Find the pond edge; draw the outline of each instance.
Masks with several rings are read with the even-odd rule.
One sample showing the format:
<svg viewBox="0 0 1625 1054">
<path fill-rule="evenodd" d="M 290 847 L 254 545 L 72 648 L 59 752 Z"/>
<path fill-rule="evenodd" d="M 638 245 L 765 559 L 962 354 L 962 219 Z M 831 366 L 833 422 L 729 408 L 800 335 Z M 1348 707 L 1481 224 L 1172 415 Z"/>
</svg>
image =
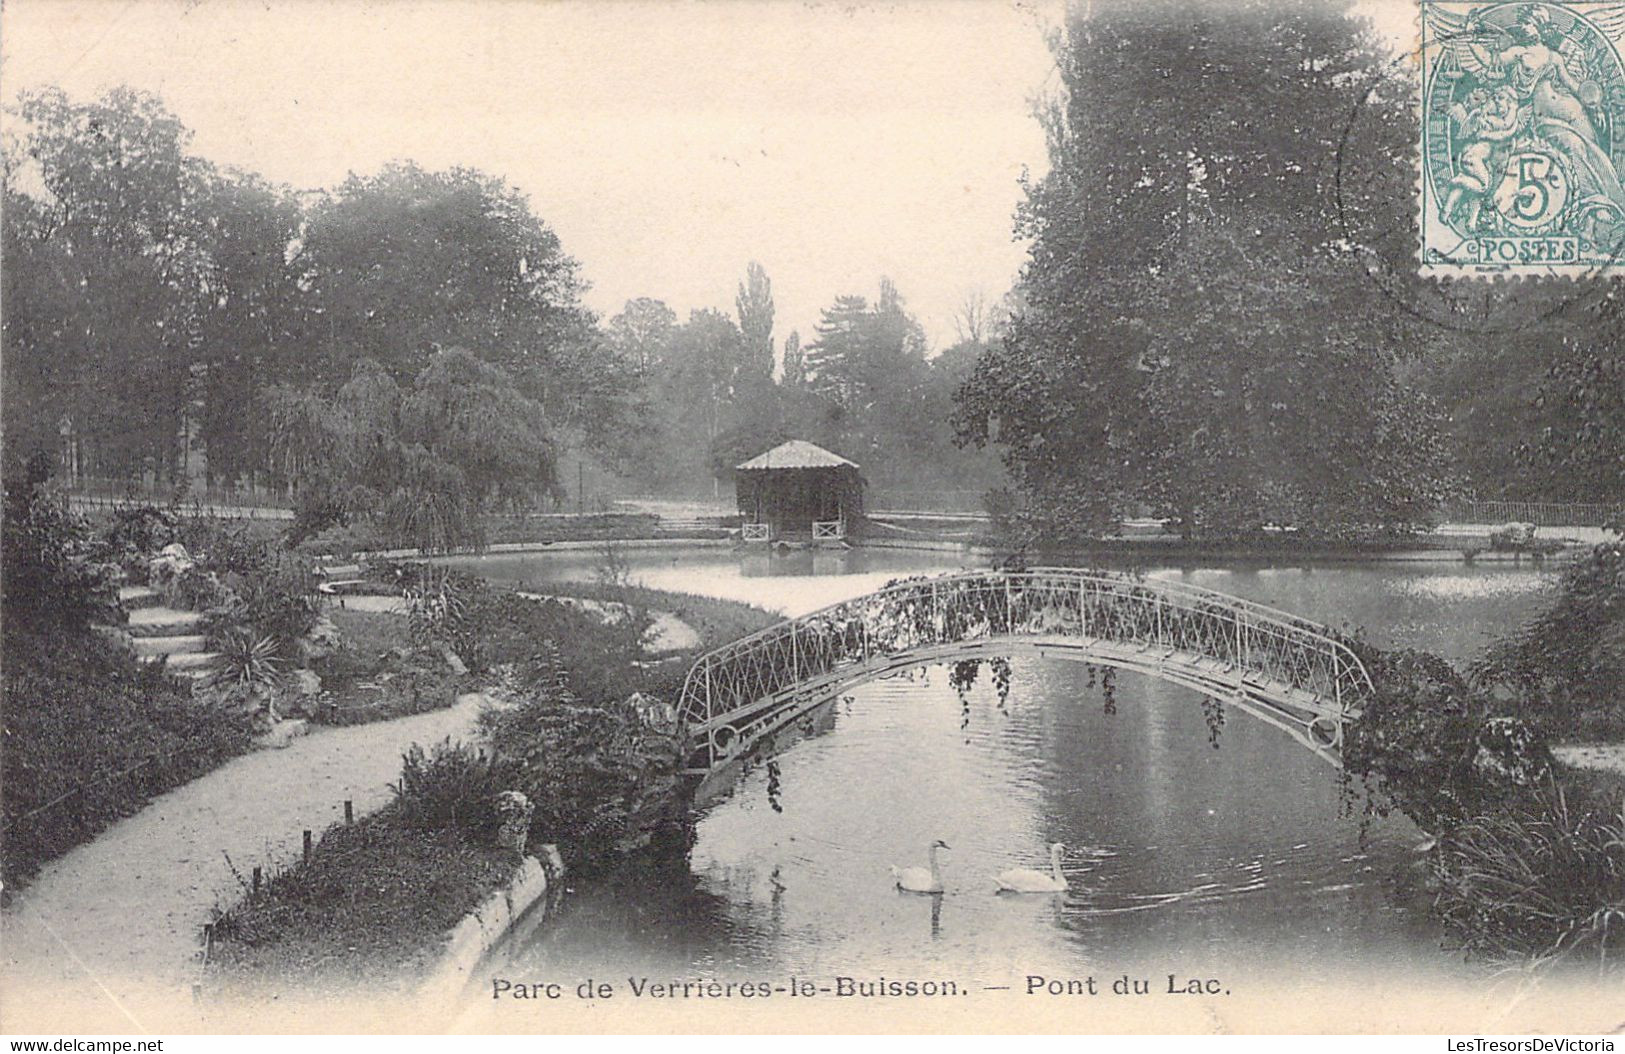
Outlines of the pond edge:
<svg viewBox="0 0 1625 1054">
<path fill-rule="evenodd" d="M 417 991 L 422 998 L 440 1001 L 454 1000 L 466 987 L 476 969 L 486 957 L 532 909 L 544 915 L 548 911 L 547 896 L 550 886 L 561 883 L 565 870 L 562 858 L 555 844 L 540 846 L 539 856 L 527 854 L 505 887 L 494 890 L 450 931 L 443 950 Z"/>
</svg>

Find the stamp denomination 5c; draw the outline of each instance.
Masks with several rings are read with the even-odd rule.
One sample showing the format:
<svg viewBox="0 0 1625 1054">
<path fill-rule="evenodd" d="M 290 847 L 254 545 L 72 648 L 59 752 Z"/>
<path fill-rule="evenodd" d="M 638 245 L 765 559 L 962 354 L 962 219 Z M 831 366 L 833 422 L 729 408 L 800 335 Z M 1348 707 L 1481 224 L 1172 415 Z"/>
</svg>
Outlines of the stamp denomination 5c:
<svg viewBox="0 0 1625 1054">
<path fill-rule="evenodd" d="M 1625 274 L 1625 60 L 1625 3 L 1422 0 L 1421 263 L 1422 273 L 1441 276 Z"/>
</svg>

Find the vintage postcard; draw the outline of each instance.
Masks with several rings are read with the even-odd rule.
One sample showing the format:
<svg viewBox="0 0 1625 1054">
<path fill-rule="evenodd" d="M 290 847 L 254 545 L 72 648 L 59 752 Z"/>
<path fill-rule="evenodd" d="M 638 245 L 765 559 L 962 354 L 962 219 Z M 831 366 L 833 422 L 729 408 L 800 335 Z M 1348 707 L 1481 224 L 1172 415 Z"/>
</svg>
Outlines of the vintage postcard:
<svg viewBox="0 0 1625 1054">
<path fill-rule="evenodd" d="M 8 0 L 0 10 L 4 723 L 0 1031 L 13 1037 L 628 1033 L 1544 1034 L 1610 1051 L 1625 1022 L 1625 315 L 1614 261 L 1625 237 L 1625 3 L 1450 0 L 964 0 L 944 2 L 465 0 Z"/>
</svg>

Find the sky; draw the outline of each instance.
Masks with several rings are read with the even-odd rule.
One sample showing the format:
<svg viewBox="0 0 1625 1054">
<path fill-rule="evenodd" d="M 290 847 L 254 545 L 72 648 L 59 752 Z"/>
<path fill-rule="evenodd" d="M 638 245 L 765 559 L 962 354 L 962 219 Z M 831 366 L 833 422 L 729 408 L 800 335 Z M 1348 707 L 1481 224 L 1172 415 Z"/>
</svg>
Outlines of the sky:
<svg viewBox="0 0 1625 1054">
<path fill-rule="evenodd" d="M 1058 87 L 1044 33 L 1061 22 L 1058 0 L 944 0 L 923 4 L 718 0 L 708 3 L 338 0 L 6 0 L 0 12 L 0 95 L 9 105 L 23 89 L 53 84 L 82 99 L 121 83 L 156 92 L 194 133 L 194 152 L 302 189 L 326 188 L 399 157 L 435 169 L 464 164 L 502 177 L 521 190 L 583 268 L 587 305 L 608 318 L 635 296 L 659 297 L 680 313 L 709 306 L 734 314 L 733 296 L 750 260 L 761 261 L 774 282 L 778 343 L 794 328 L 808 341 L 820 310 L 842 294 L 876 295 L 881 275 L 891 276 L 937 350 L 955 341 L 954 315 L 971 292 L 995 302 L 1011 286 L 1026 252 L 1012 231 L 1024 165 L 1037 175 L 1046 168 L 1043 134 L 1032 114 L 1033 99 Z"/>
</svg>

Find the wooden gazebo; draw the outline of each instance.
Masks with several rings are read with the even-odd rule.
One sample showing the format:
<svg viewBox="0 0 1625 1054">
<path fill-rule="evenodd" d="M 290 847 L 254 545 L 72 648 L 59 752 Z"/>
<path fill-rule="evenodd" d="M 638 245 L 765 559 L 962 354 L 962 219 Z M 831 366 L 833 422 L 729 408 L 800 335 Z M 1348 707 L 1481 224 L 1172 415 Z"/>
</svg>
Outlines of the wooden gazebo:
<svg viewBox="0 0 1625 1054">
<path fill-rule="evenodd" d="M 736 490 L 745 541 L 835 542 L 862 535 L 864 481 L 856 464 L 804 440 L 790 440 L 736 467 Z"/>
</svg>

